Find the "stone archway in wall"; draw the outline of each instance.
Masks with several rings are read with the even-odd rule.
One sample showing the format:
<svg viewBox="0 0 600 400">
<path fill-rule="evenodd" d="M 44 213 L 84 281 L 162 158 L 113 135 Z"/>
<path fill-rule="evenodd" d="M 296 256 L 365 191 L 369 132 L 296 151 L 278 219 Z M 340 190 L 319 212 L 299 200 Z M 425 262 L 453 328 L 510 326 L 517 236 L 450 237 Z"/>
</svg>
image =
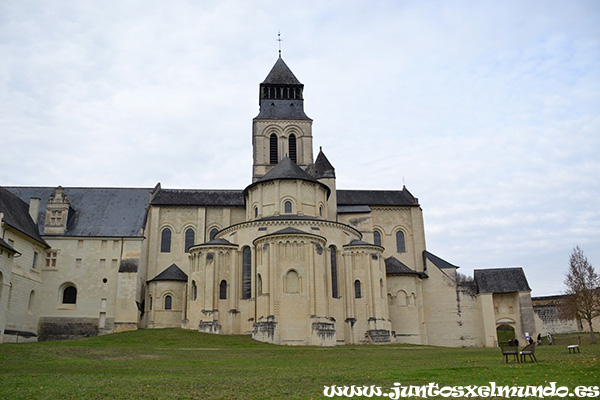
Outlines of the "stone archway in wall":
<svg viewBox="0 0 600 400">
<path fill-rule="evenodd" d="M 515 339 L 516 332 L 515 330 L 516 322 L 511 319 L 506 318 L 496 321 L 496 325 L 497 341 L 499 343 L 507 342 L 511 340 Z"/>
</svg>

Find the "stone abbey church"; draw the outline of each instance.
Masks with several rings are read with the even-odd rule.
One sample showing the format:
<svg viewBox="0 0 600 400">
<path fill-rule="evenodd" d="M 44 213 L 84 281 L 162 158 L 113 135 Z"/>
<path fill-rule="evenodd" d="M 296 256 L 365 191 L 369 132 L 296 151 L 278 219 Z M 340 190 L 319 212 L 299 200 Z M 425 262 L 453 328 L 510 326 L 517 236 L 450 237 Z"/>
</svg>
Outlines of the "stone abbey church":
<svg viewBox="0 0 600 400">
<path fill-rule="evenodd" d="M 456 266 L 427 251 L 422 206 L 409 190 L 338 190 L 334 167 L 322 151 L 314 155 L 312 121 L 304 112 L 303 86 L 280 56 L 259 89 L 259 112 L 252 122 L 253 161 L 251 182 L 242 190 L 163 189 L 160 184 L 152 188 L 0 187 L 0 338 L 4 341 L 51 340 L 145 328 L 175 327 L 217 334 L 251 334 L 254 339 L 276 344 L 325 346 L 368 343 L 406 343 L 448 346 L 494 346 L 497 326 L 509 325 L 518 337 L 537 331 L 529 286 L 521 268 L 476 270 L 472 281 L 459 282 Z"/>
</svg>

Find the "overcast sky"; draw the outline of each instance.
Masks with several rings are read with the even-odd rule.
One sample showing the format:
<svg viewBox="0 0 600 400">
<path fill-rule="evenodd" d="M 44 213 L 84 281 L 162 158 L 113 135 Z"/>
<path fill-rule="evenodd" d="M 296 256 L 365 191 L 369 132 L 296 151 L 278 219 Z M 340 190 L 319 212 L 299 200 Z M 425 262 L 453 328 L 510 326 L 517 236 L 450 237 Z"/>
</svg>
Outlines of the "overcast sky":
<svg viewBox="0 0 600 400">
<path fill-rule="evenodd" d="M 241 189 L 251 183 L 251 121 L 258 113 L 258 88 L 277 59 L 277 31 L 281 30 L 283 58 L 304 86 L 305 111 L 312 120 L 315 157 L 320 145 L 336 170 L 338 189 L 401 189 L 404 184 L 420 201 L 424 214 L 428 250 L 472 275 L 472 269 L 523 266 L 534 296 L 560 294 L 571 251 L 578 244 L 596 269 L 600 271 L 600 1 L 588 1 L 266 1 L 0 1 L 0 11 L 0 185 L 55 186 L 153 187 L 159 181 L 164 188 Z"/>
</svg>

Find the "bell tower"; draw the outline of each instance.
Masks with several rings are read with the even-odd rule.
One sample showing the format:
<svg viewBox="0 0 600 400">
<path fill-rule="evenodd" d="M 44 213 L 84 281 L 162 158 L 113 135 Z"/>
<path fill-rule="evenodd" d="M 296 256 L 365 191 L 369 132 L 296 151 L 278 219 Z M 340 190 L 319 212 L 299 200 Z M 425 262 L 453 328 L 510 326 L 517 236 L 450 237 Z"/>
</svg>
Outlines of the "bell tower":
<svg viewBox="0 0 600 400">
<path fill-rule="evenodd" d="M 263 176 L 283 158 L 288 157 L 303 169 L 313 163 L 312 138 L 312 120 L 304 113 L 303 104 L 303 85 L 298 80 L 280 56 L 264 81 L 260 84 L 259 99 L 260 112 L 253 120 L 253 183 Z"/>
</svg>

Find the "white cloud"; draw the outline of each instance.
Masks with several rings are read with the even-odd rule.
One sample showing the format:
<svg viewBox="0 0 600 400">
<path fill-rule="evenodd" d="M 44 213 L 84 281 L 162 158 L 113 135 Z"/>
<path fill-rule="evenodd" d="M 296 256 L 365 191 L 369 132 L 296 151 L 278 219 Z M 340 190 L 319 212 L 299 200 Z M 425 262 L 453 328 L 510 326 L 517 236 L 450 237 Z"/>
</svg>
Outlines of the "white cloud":
<svg viewBox="0 0 600 400">
<path fill-rule="evenodd" d="M 524 265 L 535 294 L 555 294 L 562 286 L 562 276 L 572 246 L 580 244 L 593 264 L 600 268 L 599 180 L 600 118 L 600 8 L 595 1 L 561 2 L 413 2 L 313 1 L 300 3 L 223 1 L 165 3 L 140 1 L 36 4 L 18 1 L 0 4 L 0 124 L 3 152 L 0 164 L 1 185 L 129 186 L 150 187 L 160 180 L 164 187 L 211 188 L 244 188 L 251 180 L 251 120 L 258 112 L 258 86 L 274 63 L 277 52 L 276 32 L 281 28 L 284 59 L 305 86 L 305 110 L 314 121 L 314 149 L 321 145 L 336 169 L 339 188 L 401 188 L 404 183 L 423 204 L 429 250 L 468 271 L 473 268 Z"/>
</svg>

